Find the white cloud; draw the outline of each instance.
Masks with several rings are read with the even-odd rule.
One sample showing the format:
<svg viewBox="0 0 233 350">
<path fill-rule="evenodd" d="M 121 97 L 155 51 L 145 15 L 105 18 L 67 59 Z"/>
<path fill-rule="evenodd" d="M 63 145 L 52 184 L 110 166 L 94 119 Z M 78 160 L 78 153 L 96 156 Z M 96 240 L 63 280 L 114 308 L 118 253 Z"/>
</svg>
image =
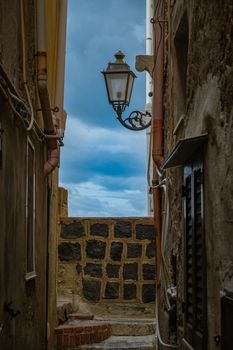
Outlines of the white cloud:
<svg viewBox="0 0 233 350">
<path fill-rule="evenodd" d="M 94 216 L 105 217 L 144 216 L 146 215 L 145 208 L 145 192 L 137 189 L 133 190 L 109 190 L 103 186 L 93 182 L 90 181 L 77 184 L 67 184 L 63 183 L 62 186 L 68 190 L 69 194 L 69 216 Z"/>
<path fill-rule="evenodd" d="M 143 164 L 145 163 L 146 151 L 146 136 L 145 132 L 137 133 L 122 129 L 109 129 L 101 127 L 89 126 L 76 118 L 68 116 L 67 125 L 67 129 L 65 133 L 65 147 L 63 153 L 67 160 L 70 156 L 73 159 L 77 157 L 79 158 L 83 156 L 88 160 L 88 154 L 93 152 L 102 154 L 103 156 L 108 153 L 113 155 L 126 154 L 133 157 Z M 114 119 L 113 122 L 118 123 Z M 72 153 L 70 151 L 72 147 Z"/>
</svg>

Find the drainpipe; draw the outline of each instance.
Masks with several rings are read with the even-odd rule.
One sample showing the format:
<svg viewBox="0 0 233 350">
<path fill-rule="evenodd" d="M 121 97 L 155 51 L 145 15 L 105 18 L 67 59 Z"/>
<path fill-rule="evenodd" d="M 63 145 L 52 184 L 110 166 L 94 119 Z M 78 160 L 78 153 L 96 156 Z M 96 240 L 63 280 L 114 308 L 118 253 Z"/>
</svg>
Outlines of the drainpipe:
<svg viewBox="0 0 233 350">
<path fill-rule="evenodd" d="M 155 7 L 156 11 L 155 13 L 154 22 L 155 52 L 154 82 L 153 109 L 153 122 L 152 124 L 153 140 L 152 156 L 155 164 L 157 171 L 161 165 L 163 161 L 163 110 L 164 76 L 164 25 L 165 13 L 164 2 L 159 0 L 155 0 Z M 161 192 L 160 188 L 155 186 L 154 191 L 154 216 L 156 232 L 156 245 L 157 267 L 157 288 L 160 284 L 161 246 L 161 212 L 162 208 L 161 203 Z M 157 178 L 159 178 L 159 174 L 157 174 Z M 158 180 L 156 184 L 154 185 L 158 184 Z"/>
<path fill-rule="evenodd" d="M 59 162 L 59 148 L 52 114 L 50 100 L 47 83 L 47 59 L 46 36 L 46 0 L 37 0 L 37 33 L 38 37 L 37 48 L 37 76 L 38 90 L 40 102 L 44 123 L 45 133 L 49 135 L 54 135 L 56 138 L 46 138 L 47 146 L 47 160 L 44 166 L 44 175 L 47 176 L 58 166 Z"/>
<path fill-rule="evenodd" d="M 67 14 L 67 0 L 60 1 L 59 20 L 58 46 L 57 53 L 57 65 L 56 86 L 55 105 L 59 110 L 55 113 L 58 125 L 58 129 L 57 131 L 59 136 L 63 138 L 66 124 L 66 120 L 67 116 L 65 111 L 63 110 L 64 102 L 64 84 L 65 70 L 66 36 Z"/>
<path fill-rule="evenodd" d="M 153 195 L 150 190 L 151 188 L 151 183 L 150 179 L 153 179 L 153 166 L 151 148 L 152 144 L 151 142 L 152 138 L 151 127 L 146 129 L 147 143 L 148 164 L 147 173 L 148 182 L 147 189 L 147 210 L 149 216 L 153 216 Z M 146 3 L 146 55 L 153 56 L 153 27 L 151 21 L 150 21 L 153 16 L 154 12 L 153 6 L 154 4 L 154 0 L 147 0 Z M 152 102 L 153 84 L 153 80 L 150 74 L 146 71 L 146 106 L 145 110 L 150 112 L 152 115 Z"/>
</svg>

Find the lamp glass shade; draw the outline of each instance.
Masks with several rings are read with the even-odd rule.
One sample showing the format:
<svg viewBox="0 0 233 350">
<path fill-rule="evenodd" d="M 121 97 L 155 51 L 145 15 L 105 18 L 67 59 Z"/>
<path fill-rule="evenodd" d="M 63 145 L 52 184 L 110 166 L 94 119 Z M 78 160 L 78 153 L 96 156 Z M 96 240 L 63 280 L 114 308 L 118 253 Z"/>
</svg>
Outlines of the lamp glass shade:
<svg viewBox="0 0 233 350">
<path fill-rule="evenodd" d="M 129 104 L 130 100 L 135 76 L 133 72 L 129 71 L 125 72 L 121 72 L 119 71 L 117 72 L 104 72 L 106 85 L 107 90 L 110 104 L 111 103 L 123 103 L 127 105 Z"/>
<path fill-rule="evenodd" d="M 128 77 L 128 85 L 126 99 L 126 103 L 129 104 L 130 102 L 132 92 L 134 80 L 135 79 L 135 75 L 130 73 Z"/>
<path fill-rule="evenodd" d="M 109 98 L 110 103 L 117 102 L 125 102 L 126 100 L 127 93 L 128 73 L 122 73 L 119 72 L 115 73 L 109 73 L 105 74 L 107 87 Z"/>
</svg>

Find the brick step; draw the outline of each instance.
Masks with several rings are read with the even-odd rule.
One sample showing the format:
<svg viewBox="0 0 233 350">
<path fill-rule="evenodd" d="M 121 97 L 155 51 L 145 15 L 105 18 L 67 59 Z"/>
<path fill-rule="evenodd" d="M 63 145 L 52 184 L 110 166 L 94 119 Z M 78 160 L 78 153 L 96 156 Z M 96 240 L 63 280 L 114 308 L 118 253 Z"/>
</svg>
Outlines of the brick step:
<svg viewBox="0 0 233 350">
<path fill-rule="evenodd" d="M 100 343 L 96 344 L 80 346 L 77 350 L 79 349 L 82 350 L 116 350 L 114 349 L 121 350 L 149 350 L 156 349 L 155 338 L 156 337 L 152 335 L 150 336 L 112 336 L 108 339 Z"/>
<path fill-rule="evenodd" d="M 70 324 L 62 325 L 56 328 L 55 327 L 56 348 L 57 350 L 64 349 L 75 349 L 81 345 L 87 344 L 91 344 L 101 342 L 111 336 L 111 325 L 108 323 L 102 323 L 104 322 L 99 323 L 95 322 L 96 323 L 90 323 L 93 321 L 84 322 L 86 321 L 72 321 L 75 323 Z"/>
<path fill-rule="evenodd" d="M 94 315 L 92 314 L 87 314 L 71 313 L 73 314 L 69 314 L 68 318 L 70 319 L 68 320 L 76 320 L 85 321 L 92 320 L 94 319 Z"/>
</svg>

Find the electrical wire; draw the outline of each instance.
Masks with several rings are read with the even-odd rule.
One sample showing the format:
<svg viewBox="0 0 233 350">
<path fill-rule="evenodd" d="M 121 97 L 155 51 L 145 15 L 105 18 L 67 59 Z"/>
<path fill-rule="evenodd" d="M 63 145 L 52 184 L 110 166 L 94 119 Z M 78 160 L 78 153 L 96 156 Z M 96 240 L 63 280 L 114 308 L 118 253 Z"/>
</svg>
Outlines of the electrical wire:
<svg viewBox="0 0 233 350">
<path fill-rule="evenodd" d="M 159 303 L 158 298 L 157 296 L 155 305 L 156 317 L 156 331 L 155 336 L 161 346 L 169 348 L 177 348 L 177 345 L 169 344 L 164 342 L 161 336 L 160 332 L 159 321 L 158 315 L 158 311 Z M 158 295 L 158 287 L 156 287 L 156 295 Z"/>
<path fill-rule="evenodd" d="M 22 52 L 23 70 L 23 82 L 27 98 L 31 114 L 31 118 L 28 128 L 27 126 L 27 131 L 29 131 L 32 129 L 34 121 L 34 112 L 30 95 L 27 83 L 26 70 L 26 66 L 25 47 L 25 34 L 24 15 L 24 11 L 23 0 L 20 0 L 21 21 L 21 28 L 22 46 Z"/>
</svg>

